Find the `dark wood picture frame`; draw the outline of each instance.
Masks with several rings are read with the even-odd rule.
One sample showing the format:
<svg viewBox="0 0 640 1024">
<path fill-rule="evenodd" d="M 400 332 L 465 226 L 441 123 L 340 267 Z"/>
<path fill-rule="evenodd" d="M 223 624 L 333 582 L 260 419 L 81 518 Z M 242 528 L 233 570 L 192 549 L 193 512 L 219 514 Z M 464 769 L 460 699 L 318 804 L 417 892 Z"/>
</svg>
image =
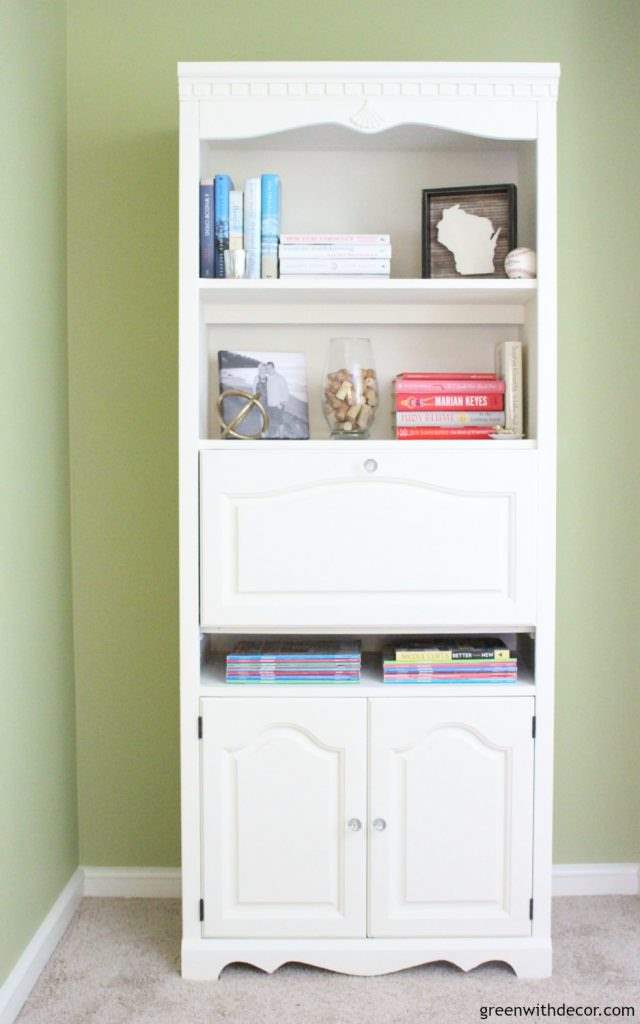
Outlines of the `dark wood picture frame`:
<svg viewBox="0 0 640 1024">
<path fill-rule="evenodd" d="M 517 192 L 515 184 L 498 184 L 465 187 L 459 186 L 443 188 L 426 189 L 422 190 L 422 278 L 505 278 L 504 260 L 508 252 L 517 247 Z M 498 239 L 494 259 L 494 272 L 490 274 L 464 275 L 457 272 L 453 253 L 435 238 L 435 217 L 439 217 L 445 203 L 450 200 L 452 205 L 458 202 L 467 212 L 489 218 L 495 226 L 503 229 Z M 504 202 L 504 209 L 497 211 L 495 197 Z"/>
</svg>

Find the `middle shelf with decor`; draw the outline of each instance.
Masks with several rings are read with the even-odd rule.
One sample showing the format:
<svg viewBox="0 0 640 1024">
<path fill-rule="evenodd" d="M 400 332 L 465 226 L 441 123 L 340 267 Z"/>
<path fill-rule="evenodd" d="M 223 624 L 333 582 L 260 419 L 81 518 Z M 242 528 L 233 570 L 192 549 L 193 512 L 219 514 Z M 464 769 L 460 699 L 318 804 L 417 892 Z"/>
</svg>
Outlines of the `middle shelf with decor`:
<svg viewBox="0 0 640 1024">
<path fill-rule="evenodd" d="M 381 441 L 396 438 L 396 427 L 409 411 L 428 412 L 427 421 L 435 411 L 465 413 L 456 424 L 480 429 L 483 420 L 505 433 L 487 441 L 491 445 L 522 438 L 536 442 L 537 434 L 536 397 L 536 346 L 530 342 L 535 303 L 524 306 L 482 307 L 503 310 L 525 309 L 525 316 L 470 323 L 467 316 L 458 322 L 443 317 L 424 323 L 400 315 L 424 306 L 357 306 L 358 319 L 348 315 L 354 308 L 344 304 L 333 315 L 320 322 L 320 310 L 307 320 L 309 306 L 300 304 L 297 322 L 290 306 L 288 316 L 266 318 L 265 307 L 248 306 L 238 319 L 229 306 L 216 307 L 217 321 L 205 319 L 200 336 L 200 441 L 223 439 L 232 444 L 239 434 L 246 440 L 262 435 L 263 439 L 320 440 L 339 435 L 333 413 L 358 435 Z M 521 365 L 516 392 L 500 363 L 500 352 L 516 347 Z M 360 385 L 373 403 L 363 432 L 357 430 L 362 411 L 365 397 L 357 392 Z M 337 374 L 348 378 L 355 391 L 336 394 Z M 509 411 L 514 402 L 520 410 L 519 429 L 511 433 Z M 253 397 L 253 408 L 225 434 L 225 428 Z M 430 383 L 398 383 L 403 374 L 411 381 L 419 375 L 432 379 Z M 264 412 L 274 411 L 272 427 L 265 430 Z M 450 392 L 433 398 L 418 398 L 418 392 Z M 342 364 L 335 351 L 338 338 L 346 354 Z M 448 312 L 464 308 L 442 304 L 431 308 Z M 348 351 L 361 348 L 362 339 L 371 358 Z M 259 311 L 261 322 L 249 322 L 251 308 Z M 230 389 L 241 392 L 238 396 L 221 397 Z M 381 309 L 385 313 L 382 322 L 374 317 Z M 399 401 L 398 391 L 404 390 L 405 400 Z M 447 417 L 440 417 L 441 425 L 448 425 Z"/>
</svg>

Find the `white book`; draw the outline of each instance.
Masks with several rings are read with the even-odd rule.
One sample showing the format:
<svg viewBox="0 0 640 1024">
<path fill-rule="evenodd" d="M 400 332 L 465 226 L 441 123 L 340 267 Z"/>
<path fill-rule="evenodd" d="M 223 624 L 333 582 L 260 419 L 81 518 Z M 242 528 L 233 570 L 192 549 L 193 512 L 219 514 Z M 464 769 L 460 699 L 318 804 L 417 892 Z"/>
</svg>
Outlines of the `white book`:
<svg viewBox="0 0 640 1024">
<path fill-rule="evenodd" d="M 325 274 L 336 275 L 344 274 L 351 275 L 365 274 L 374 275 L 388 275 L 390 271 L 390 259 L 379 260 L 371 259 L 342 259 L 338 260 L 326 259 L 305 259 L 285 258 L 280 260 L 280 274 L 321 275 Z"/>
<path fill-rule="evenodd" d="M 280 235 L 280 244 L 302 244 L 306 245 L 327 244 L 362 245 L 390 245 L 391 241 L 389 234 L 350 234 L 328 233 L 290 233 Z"/>
<path fill-rule="evenodd" d="M 239 190 L 231 190 L 229 194 L 229 250 L 243 249 L 243 193 Z"/>
<path fill-rule="evenodd" d="M 337 244 L 320 244 L 314 245 L 292 244 L 280 244 L 279 249 L 280 260 L 286 257 L 304 259 L 315 259 L 330 258 L 335 259 L 358 258 L 388 259 L 392 256 L 391 246 L 383 244 L 359 245 Z"/>
<path fill-rule="evenodd" d="M 244 201 L 244 221 L 243 225 L 244 247 L 246 254 L 246 277 L 252 279 L 259 279 L 261 275 L 261 181 L 260 177 L 248 178 L 245 184 Z"/>
<path fill-rule="evenodd" d="M 509 432 L 515 437 L 523 437 L 523 387 L 522 346 L 521 342 L 501 342 L 496 349 L 496 375 L 505 381 L 504 407 L 505 411 L 505 430 Z"/>
</svg>

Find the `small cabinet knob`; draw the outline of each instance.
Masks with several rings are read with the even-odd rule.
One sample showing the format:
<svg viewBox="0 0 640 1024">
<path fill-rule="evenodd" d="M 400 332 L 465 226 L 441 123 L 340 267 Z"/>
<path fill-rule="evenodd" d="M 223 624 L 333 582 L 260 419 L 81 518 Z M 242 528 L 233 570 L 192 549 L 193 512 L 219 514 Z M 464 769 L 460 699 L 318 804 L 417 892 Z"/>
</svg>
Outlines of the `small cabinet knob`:
<svg viewBox="0 0 640 1024">
<path fill-rule="evenodd" d="M 347 827 L 350 831 L 355 832 L 359 832 L 362 828 L 362 823 L 360 819 L 356 818 L 350 818 L 347 823 Z"/>
<path fill-rule="evenodd" d="M 377 818 L 373 820 L 372 825 L 373 829 L 380 832 L 385 830 L 387 826 L 386 821 L 382 818 Z"/>
<path fill-rule="evenodd" d="M 374 459 L 370 458 L 365 460 L 364 464 L 364 468 L 366 472 L 370 473 L 374 473 L 378 468 L 378 462 Z"/>
</svg>

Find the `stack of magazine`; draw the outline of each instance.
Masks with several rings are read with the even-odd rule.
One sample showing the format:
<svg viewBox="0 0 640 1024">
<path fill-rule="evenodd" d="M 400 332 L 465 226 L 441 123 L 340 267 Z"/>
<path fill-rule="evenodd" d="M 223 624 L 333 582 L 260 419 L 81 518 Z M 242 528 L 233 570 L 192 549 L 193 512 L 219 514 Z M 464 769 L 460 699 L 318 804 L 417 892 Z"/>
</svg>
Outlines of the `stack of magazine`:
<svg viewBox="0 0 640 1024">
<path fill-rule="evenodd" d="M 445 637 L 429 637 L 422 641 L 398 644 L 386 651 L 383 663 L 384 682 L 393 684 L 404 683 L 517 683 L 517 659 L 500 639 L 493 637 Z"/>
<path fill-rule="evenodd" d="M 230 683 L 251 684 L 262 683 L 315 684 L 332 683 L 339 684 L 360 682 L 361 656 L 360 645 L 353 642 L 277 641 L 241 641 L 228 653 L 226 661 L 226 681 Z"/>
</svg>

